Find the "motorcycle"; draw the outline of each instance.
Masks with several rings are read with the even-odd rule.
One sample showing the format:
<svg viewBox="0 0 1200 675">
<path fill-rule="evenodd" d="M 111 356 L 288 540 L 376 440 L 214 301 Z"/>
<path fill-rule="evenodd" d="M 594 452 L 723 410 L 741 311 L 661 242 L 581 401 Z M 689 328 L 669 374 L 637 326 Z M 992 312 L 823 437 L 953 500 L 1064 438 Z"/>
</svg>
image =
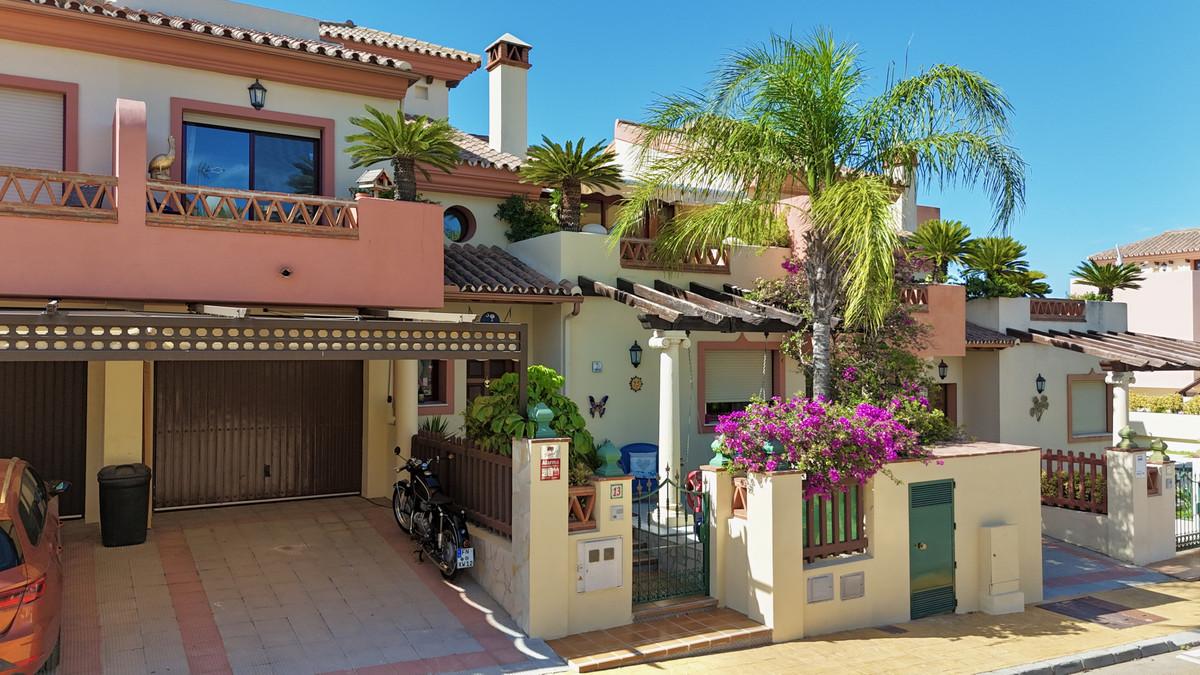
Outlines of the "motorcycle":
<svg viewBox="0 0 1200 675">
<path fill-rule="evenodd" d="M 439 457 L 430 460 L 409 459 L 397 472 L 408 471 L 410 478 L 398 480 L 394 485 L 393 498 L 393 514 L 399 526 L 421 545 L 417 552 L 418 556 L 427 555 L 438 567 L 443 577 L 449 580 L 455 579 L 460 570 L 474 566 L 474 553 L 466 525 L 465 510 L 457 506 L 441 491 L 438 479 L 431 467 L 439 461 Z M 399 457 L 402 451 L 398 446 L 394 452 Z"/>
</svg>

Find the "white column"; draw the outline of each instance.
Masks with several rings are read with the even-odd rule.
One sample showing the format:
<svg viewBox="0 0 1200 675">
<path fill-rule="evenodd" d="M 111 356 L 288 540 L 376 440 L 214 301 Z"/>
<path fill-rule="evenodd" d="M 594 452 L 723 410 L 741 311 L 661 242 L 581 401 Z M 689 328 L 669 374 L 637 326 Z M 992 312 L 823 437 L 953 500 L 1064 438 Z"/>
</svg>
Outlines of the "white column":
<svg viewBox="0 0 1200 675">
<path fill-rule="evenodd" d="M 690 340 L 683 331 L 661 331 L 655 330 L 648 343 L 650 347 L 661 350 L 659 358 L 660 372 L 658 450 L 659 454 L 659 476 L 669 475 L 678 482 L 682 479 L 679 475 L 681 468 L 680 441 L 679 362 L 680 348 L 690 348 Z M 661 506 L 670 496 L 667 491 L 662 491 L 659 500 Z"/>
<path fill-rule="evenodd" d="M 1129 385 L 1135 382 L 1134 374 L 1127 372 L 1109 372 L 1106 377 L 1106 383 L 1113 385 L 1112 410 L 1112 446 L 1116 446 L 1122 441 L 1118 433 L 1129 424 Z"/>
<path fill-rule="evenodd" d="M 402 457 L 406 459 L 412 456 L 412 436 L 416 434 L 418 426 L 418 360 L 406 359 L 394 361 L 393 385 L 392 398 L 394 407 L 395 429 L 395 447 L 400 447 Z"/>
</svg>

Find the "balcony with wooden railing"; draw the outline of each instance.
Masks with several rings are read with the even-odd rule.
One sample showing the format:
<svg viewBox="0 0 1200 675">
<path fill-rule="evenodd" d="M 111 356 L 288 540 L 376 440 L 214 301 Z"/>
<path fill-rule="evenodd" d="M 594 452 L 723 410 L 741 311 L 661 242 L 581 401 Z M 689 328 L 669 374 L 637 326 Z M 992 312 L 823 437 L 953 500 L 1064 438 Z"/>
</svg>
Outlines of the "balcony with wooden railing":
<svg viewBox="0 0 1200 675">
<path fill-rule="evenodd" d="M 682 272 L 729 274 L 729 247 L 708 248 L 688 256 L 678 263 L 668 263 L 655 258 L 655 240 L 646 238 L 623 238 L 620 243 L 620 264 L 624 269 L 672 270 Z"/>
<path fill-rule="evenodd" d="M 0 286 L 7 296 L 229 304 L 364 307 L 439 307 L 443 300 L 443 257 L 442 206 L 364 197 L 351 202 L 323 196 L 223 189 L 147 179 L 148 154 L 144 102 L 117 100 L 113 138 L 114 176 L 0 166 L 0 225 L 5 231 L 5 246 L 0 248 Z"/>
</svg>

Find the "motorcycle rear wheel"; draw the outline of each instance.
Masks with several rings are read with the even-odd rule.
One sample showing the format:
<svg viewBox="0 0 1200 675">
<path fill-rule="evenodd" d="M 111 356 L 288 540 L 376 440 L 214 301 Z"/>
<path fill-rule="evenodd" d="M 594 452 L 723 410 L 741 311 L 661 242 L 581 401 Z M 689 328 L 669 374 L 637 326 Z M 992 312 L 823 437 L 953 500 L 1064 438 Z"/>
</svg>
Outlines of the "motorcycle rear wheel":
<svg viewBox="0 0 1200 675">
<path fill-rule="evenodd" d="M 412 523 L 412 496 L 406 491 L 399 488 L 395 488 L 393 494 L 392 507 L 393 505 L 393 514 L 399 527 L 407 533 L 411 533 Z"/>
<path fill-rule="evenodd" d="M 452 580 L 461 572 L 457 566 L 457 556 L 459 545 L 459 533 L 456 527 L 448 520 L 442 525 L 441 538 L 441 547 L 439 551 L 439 569 L 443 577 L 447 580 Z"/>
</svg>

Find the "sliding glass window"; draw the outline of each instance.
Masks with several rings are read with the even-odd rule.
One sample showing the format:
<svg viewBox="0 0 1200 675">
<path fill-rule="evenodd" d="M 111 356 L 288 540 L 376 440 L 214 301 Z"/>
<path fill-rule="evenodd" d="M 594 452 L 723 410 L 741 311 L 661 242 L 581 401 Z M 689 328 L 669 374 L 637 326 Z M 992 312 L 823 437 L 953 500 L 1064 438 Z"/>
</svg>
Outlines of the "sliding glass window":
<svg viewBox="0 0 1200 675">
<path fill-rule="evenodd" d="M 214 187 L 299 194 L 318 194 L 320 173 L 319 139 L 188 122 L 184 122 L 183 174 L 185 183 Z"/>
</svg>

